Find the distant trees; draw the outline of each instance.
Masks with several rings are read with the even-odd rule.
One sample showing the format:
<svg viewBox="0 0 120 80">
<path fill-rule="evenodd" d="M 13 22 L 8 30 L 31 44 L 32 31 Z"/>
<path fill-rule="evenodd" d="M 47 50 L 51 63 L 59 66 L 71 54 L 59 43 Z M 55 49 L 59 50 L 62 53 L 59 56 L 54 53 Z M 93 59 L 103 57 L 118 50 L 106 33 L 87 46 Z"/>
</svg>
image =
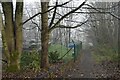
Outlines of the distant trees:
<svg viewBox="0 0 120 80">
<path fill-rule="evenodd" d="M 115 17 L 111 15 L 111 13 L 115 15 L 119 14 L 118 13 L 118 6 L 114 6 L 118 4 L 119 3 L 114 3 L 110 2 L 112 3 L 104 2 L 96 2 L 96 3 L 92 5 L 95 9 L 92 8 L 88 10 L 91 12 L 95 12 L 90 14 L 89 23 L 88 23 L 91 28 L 90 30 L 92 31 L 88 33 L 90 34 L 91 32 L 91 37 L 92 37 L 95 44 L 102 44 L 100 45 L 104 44 L 107 44 L 108 46 L 113 48 L 116 49 L 117 52 L 117 48 L 118 36 L 117 38 L 118 34 L 118 18 Z"/>
</svg>

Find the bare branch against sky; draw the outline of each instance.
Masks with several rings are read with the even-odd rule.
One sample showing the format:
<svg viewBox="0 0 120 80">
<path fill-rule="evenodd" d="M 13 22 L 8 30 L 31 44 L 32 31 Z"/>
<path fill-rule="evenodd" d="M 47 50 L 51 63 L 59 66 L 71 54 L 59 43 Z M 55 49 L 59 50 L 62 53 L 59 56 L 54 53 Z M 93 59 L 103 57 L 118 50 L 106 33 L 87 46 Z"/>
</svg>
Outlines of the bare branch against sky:
<svg viewBox="0 0 120 80">
<path fill-rule="evenodd" d="M 119 2 L 120 0 L 88 0 L 88 2 L 94 2 L 92 1 L 99 2 Z M 45 2 L 49 2 L 51 0 L 24 0 L 26 2 L 41 2 L 39 1 Z M 0 0 L 0 2 L 11 2 L 13 0 Z M 22 0 L 15 0 L 13 1 L 21 2 Z M 80 0 L 78 1 L 82 1 L 84 0 Z M 63 1 L 68 1 L 66 0 L 65 0 Z M 59 1 L 60 0 L 58 0 L 58 1 Z"/>
</svg>

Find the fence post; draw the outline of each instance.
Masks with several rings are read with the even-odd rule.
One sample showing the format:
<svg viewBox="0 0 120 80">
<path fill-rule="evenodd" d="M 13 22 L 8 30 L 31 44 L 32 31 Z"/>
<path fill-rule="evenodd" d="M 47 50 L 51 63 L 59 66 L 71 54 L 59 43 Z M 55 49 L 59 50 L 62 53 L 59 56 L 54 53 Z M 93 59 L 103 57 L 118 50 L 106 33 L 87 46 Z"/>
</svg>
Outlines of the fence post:
<svg viewBox="0 0 120 80">
<path fill-rule="evenodd" d="M 72 39 L 72 41 L 74 45 L 74 61 L 75 63 L 76 55 L 76 46 L 74 41 Z"/>
</svg>

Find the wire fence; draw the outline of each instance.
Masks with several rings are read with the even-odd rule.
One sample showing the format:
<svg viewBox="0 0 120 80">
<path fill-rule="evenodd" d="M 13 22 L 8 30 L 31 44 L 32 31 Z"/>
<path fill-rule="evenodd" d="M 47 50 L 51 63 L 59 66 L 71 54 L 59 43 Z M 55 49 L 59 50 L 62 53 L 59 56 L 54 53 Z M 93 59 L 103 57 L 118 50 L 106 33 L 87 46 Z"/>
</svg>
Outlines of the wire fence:
<svg viewBox="0 0 120 80">
<path fill-rule="evenodd" d="M 74 51 L 75 54 L 74 59 L 76 59 L 78 55 L 79 55 L 81 50 L 82 50 L 82 42 L 79 42 L 75 43 L 75 53 Z"/>
</svg>

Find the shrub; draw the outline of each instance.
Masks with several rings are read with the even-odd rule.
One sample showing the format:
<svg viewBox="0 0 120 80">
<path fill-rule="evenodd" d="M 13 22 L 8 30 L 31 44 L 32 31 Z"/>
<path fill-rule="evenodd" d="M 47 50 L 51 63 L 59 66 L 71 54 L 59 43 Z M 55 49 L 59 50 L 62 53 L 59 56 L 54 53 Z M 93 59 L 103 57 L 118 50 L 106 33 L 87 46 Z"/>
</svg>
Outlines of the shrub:
<svg viewBox="0 0 120 80">
<path fill-rule="evenodd" d="M 60 60 L 59 59 L 60 54 L 56 51 L 52 51 L 54 52 L 49 52 L 49 58 L 50 62 L 54 63 Z"/>
<path fill-rule="evenodd" d="M 21 68 L 24 69 L 29 68 L 27 69 L 32 69 L 36 70 L 40 68 L 40 59 L 39 55 L 37 51 L 33 51 L 31 52 L 24 52 L 22 55 L 21 59 L 21 63 L 19 64 L 21 64 Z"/>
</svg>

